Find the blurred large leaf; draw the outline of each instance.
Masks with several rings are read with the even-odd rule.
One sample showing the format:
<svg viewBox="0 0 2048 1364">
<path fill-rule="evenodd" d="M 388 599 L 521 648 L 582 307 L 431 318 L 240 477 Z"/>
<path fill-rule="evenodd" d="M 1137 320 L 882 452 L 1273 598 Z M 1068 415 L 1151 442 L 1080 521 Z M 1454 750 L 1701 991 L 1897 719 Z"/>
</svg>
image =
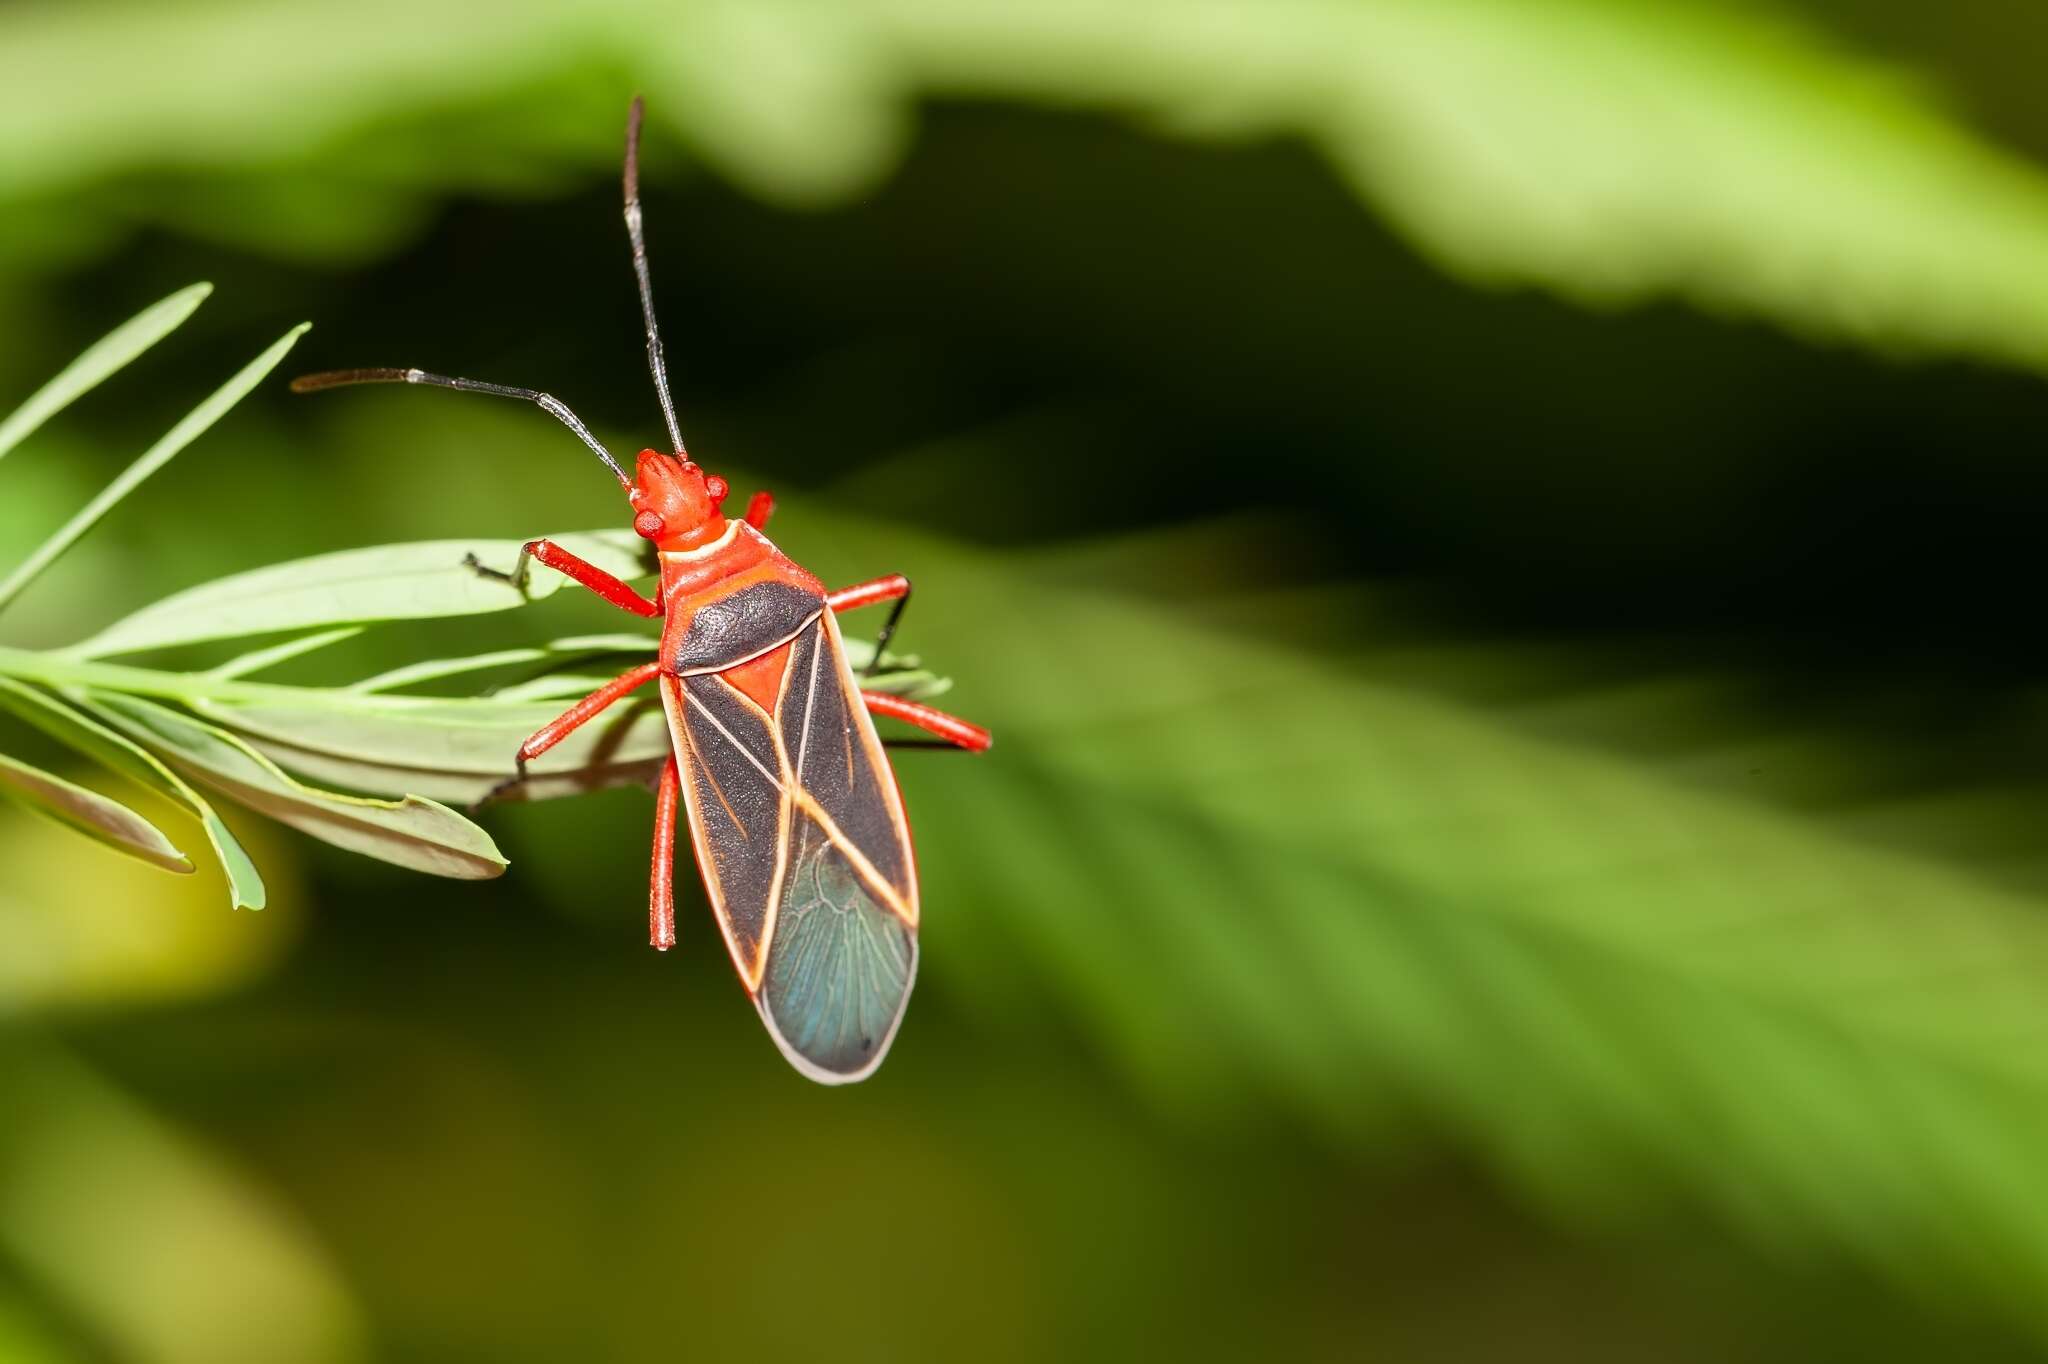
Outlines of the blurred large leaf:
<svg viewBox="0 0 2048 1364">
<path fill-rule="evenodd" d="M 74 1364 L 85 1357 L 80 1353 L 63 1347 L 47 1334 L 28 1305 L 16 1292 L 0 1286 L 0 1359 L 6 1359 L 12 1364 Z"/>
<path fill-rule="evenodd" d="M 5 804 L 0 808 L 0 969 L 0 1020 L 16 1026 L 27 1017 L 123 1016 L 149 1006 L 229 993 L 268 972 L 295 937 L 301 895 L 259 921 L 220 913 L 222 875 L 209 865 L 175 879 L 138 860 L 79 855 L 72 834 Z M 268 859 L 283 889 L 297 891 L 293 854 L 283 833 L 251 841 Z M 161 824 L 173 816 L 167 801 L 147 796 L 133 802 L 138 812 Z"/>
<path fill-rule="evenodd" d="M 1206 630 L 1150 605 L 1076 588 L 1056 558 L 1020 560 L 809 518 L 808 542 L 851 560 L 900 563 L 922 583 L 916 631 L 962 661 L 961 709 L 995 726 L 1000 745 L 986 760 L 900 762 L 926 876 L 929 974 L 971 999 L 1030 969 L 1062 982 L 1081 1009 L 1081 1029 L 1171 1105 L 1201 1111 L 1275 1093 L 1333 1132 L 1373 1131 L 1389 1099 L 1464 1140 L 1563 1221 L 1626 1222 L 1683 1193 L 1764 1244 L 1795 1252 L 1826 1244 L 1919 1290 L 1933 1275 L 2048 1333 L 2048 1163 L 2048 924 L 2043 905 L 1958 868 L 1690 779 L 1684 766 L 1553 738 L 1535 713 L 1468 700 L 1390 654 L 1340 663 L 1222 626 Z M 1508 694 L 1514 655 L 1473 646 L 1461 666 Z M 1710 752 L 1741 737 L 1707 728 L 1692 743 Z"/>
<path fill-rule="evenodd" d="M 100 1334 L 110 1357 L 192 1364 L 289 1359 L 310 1363 L 366 1357 L 365 1329 L 355 1304 L 321 1248 L 309 1242 L 295 1218 L 255 1184 L 53 1046 L 16 1036 L 0 1044 L 0 1084 L 9 1096 L 9 1121 L 0 1127 L 0 1247 L 34 1282 Z"/>
<path fill-rule="evenodd" d="M 539 3 L 499 5 L 485 26 L 458 4 L 373 4 L 337 24 L 326 11 L 242 1 L 200 11 L 41 7 L 11 18 L 0 52 L 0 124 L 11 131 L 0 196 L 44 206 L 64 187 L 137 169 L 206 164 L 344 204 L 378 242 L 413 199 L 422 167 L 488 182 L 509 158 L 393 155 L 393 118 L 516 93 L 559 74 L 625 66 L 648 91 L 651 110 L 737 180 L 772 198 L 845 197 L 887 172 L 908 137 L 904 107 L 921 96 L 993 96 L 1129 112 L 1191 137 L 1307 137 L 1426 254 L 1470 279 L 1535 282 L 1599 304 L 1667 294 L 1768 316 L 1801 331 L 1882 344 L 1947 349 L 2038 365 L 2048 362 L 2048 184 L 2034 168 L 1976 136 L 1908 81 L 1789 23 L 1768 7 L 1639 0 L 1203 0 L 1112 7 L 1076 0 L 853 0 L 849 3 L 615 0 L 570 11 Z M 301 215 L 280 215 L 266 237 L 239 192 L 222 196 L 222 216 L 279 251 L 306 250 Z M 544 118 L 503 128 L 504 149 L 558 157 L 567 135 Z M 615 119 L 573 139 L 593 169 L 617 156 Z M 563 101 L 563 117 L 591 118 L 581 101 Z M 346 238 L 345 213 L 319 214 Z"/>
</svg>

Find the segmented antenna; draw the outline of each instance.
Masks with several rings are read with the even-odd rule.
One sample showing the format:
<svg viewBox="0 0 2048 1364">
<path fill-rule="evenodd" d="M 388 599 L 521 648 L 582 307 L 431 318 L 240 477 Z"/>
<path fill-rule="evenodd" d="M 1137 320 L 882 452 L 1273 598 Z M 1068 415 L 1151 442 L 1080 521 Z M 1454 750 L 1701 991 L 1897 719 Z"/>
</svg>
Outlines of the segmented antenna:
<svg viewBox="0 0 2048 1364">
<path fill-rule="evenodd" d="M 687 456 L 671 398 L 654 308 L 643 228 L 643 217 L 639 194 L 638 151 L 644 112 L 644 100 L 636 95 L 629 110 L 623 172 L 624 216 L 629 236 L 645 326 L 649 363 L 674 452 L 680 457 Z"/>
<path fill-rule="evenodd" d="M 435 386 L 533 402 L 574 432 L 610 469 L 622 486 L 630 489 L 632 481 L 607 449 L 568 407 L 550 395 L 535 390 L 434 374 L 415 369 L 367 368 L 332 371 L 301 376 L 291 381 L 290 388 L 294 393 L 306 393 L 335 387 L 377 383 L 400 383 Z"/>
</svg>

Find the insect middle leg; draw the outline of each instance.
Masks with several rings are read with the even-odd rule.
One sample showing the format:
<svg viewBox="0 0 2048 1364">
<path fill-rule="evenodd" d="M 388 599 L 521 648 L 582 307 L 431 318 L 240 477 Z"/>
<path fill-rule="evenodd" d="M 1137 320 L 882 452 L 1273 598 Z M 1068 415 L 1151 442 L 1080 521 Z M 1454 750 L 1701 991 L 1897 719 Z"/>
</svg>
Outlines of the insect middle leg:
<svg viewBox="0 0 2048 1364">
<path fill-rule="evenodd" d="M 656 659 L 635 667 L 591 693 L 523 742 L 515 755 L 516 775 L 490 789 L 478 803 L 487 804 L 528 780 L 528 764 L 632 691 L 661 675 L 661 662 Z"/>
<path fill-rule="evenodd" d="M 873 657 L 860 670 L 860 676 L 872 676 L 879 667 L 885 649 L 895 633 L 912 593 L 912 583 L 904 575 L 894 574 L 846 587 L 827 596 L 827 604 L 836 614 L 865 606 L 893 600 L 894 605 L 876 637 Z"/>
<path fill-rule="evenodd" d="M 615 606 L 644 617 L 662 615 L 662 605 L 647 598 L 618 578 L 546 539 L 536 539 L 523 544 L 514 569 L 509 573 L 487 567 L 473 554 L 465 555 L 463 562 L 480 576 L 509 583 L 524 594 L 529 576 L 529 562 L 535 560 L 564 574 Z"/>
</svg>

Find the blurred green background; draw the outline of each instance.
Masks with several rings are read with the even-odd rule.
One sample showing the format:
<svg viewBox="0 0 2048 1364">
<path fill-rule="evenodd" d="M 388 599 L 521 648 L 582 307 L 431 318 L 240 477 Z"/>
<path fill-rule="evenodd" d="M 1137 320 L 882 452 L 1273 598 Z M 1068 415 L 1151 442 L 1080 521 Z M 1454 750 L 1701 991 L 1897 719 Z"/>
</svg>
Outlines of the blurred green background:
<svg viewBox="0 0 2048 1364">
<path fill-rule="evenodd" d="M 642 927 L 649 800 L 632 790 L 490 813 L 512 871 L 481 885 L 413 877 L 233 813 L 271 879 L 271 909 L 230 917 L 213 872 L 179 880 L 0 807 L 0 1360 L 72 1360 L 2021 1359 L 2048 1349 L 2048 666 L 2039 612 L 2048 357 L 2048 19 L 1992 1 L 1805 0 L 1713 6 L 1631 0 L 965 0 L 279 5 L 10 4 L 0 17 L 0 411 L 140 306 L 198 278 L 218 286 L 195 320 L 0 467 L 0 562 L 13 563 L 198 398 L 293 321 L 315 322 L 287 370 L 395 363 L 548 388 L 626 451 L 658 439 L 615 183 L 625 102 L 644 91 L 652 266 L 686 435 L 709 467 L 779 495 L 778 542 L 833 583 L 901 570 L 920 584 L 902 641 L 958 680 L 946 703 L 998 733 L 991 756 L 903 755 L 925 880 L 924 979 L 888 1066 L 848 1092 L 801 1082 L 761 1035 L 693 888 L 678 951 L 649 952 Z M 181 586 L 296 555 L 393 541 L 623 525 L 617 490 L 559 428 L 515 406 L 404 390 L 291 400 L 279 375 L 117 513 L 0 621 L 7 645 L 55 646 Z M 393 628 L 367 637 L 375 667 L 447 650 L 445 633 Z M 615 628 L 602 605 L 564 592 L 543 608 L 559 633 Z M 49 756 L 11 725 L 0 749 Z"/>
</svg>

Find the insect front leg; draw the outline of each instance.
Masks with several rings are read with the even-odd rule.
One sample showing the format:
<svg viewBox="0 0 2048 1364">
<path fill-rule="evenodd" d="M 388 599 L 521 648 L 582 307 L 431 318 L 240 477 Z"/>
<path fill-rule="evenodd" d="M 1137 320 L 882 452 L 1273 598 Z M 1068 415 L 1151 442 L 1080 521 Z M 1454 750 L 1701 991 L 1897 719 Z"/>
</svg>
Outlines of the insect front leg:
<svg viewBox="0 0 2048 1364">
<path fill-rule="evenodd" d="M 837 614 L 860 607 L 893 600 L 894 605 L 876 637 L 873 656 L 859 672 L 862 677 L 872 676 L 879 667 L 884 651 L 895 632 L 912 593 L 912 583 L 904 575 L 894 574 L 850 586 L 828 595 L 827 604 Z"/>
<path fill-rule="evenodd" d="M 528 781 L 528 764 L 632 691 L 661 675 L 661 662 L 657 659 L 635 667 L 585 697 L 522 743 L 515 756 L 516 775 L 494 787 L 478 801 L 479 805 L 490 803 Z"/>
<path fill-rule="evenodd" d="M 480 576 L 509 583 L 524 595 L 528 581 L 530 561 L 537 561 L 564 574 L 615 606 L 644 617 L 662 615 L 662 607 L 616 577 L 546 539 L 536 539 L 523 545 L 514 569 L 508 573 L 485 566 L 472 554 L 465 555 L 463 562 Z"/>
<path fill-rule="evenodd" d="M 969 752 L 983 752 L 991 747 L 993 739 L 988 731 L 961 718 L 927 705 L 891 694 L 865 691 L 861 694 L 867 709 L 872 713 L 902 720 L 928 732 L 950 745 Z"/>
<path fill-rule="evenodd" d="M 655 793 L 655 814 L 650 881 L 650 943 L 656 949 L 665 951 L 675 944 L 674 867 L 677 810 L 680 792 L 680 774 L 676 755 L 671 751 L 664 764 Z"/>
<path fill-rule="evenodd" d="M 756 530 L 764 530 L 775 507 L 774 499 L 768 491 L 763 490 L 755 492 L 750 500 L 743 519 Z"/>
</svg>

